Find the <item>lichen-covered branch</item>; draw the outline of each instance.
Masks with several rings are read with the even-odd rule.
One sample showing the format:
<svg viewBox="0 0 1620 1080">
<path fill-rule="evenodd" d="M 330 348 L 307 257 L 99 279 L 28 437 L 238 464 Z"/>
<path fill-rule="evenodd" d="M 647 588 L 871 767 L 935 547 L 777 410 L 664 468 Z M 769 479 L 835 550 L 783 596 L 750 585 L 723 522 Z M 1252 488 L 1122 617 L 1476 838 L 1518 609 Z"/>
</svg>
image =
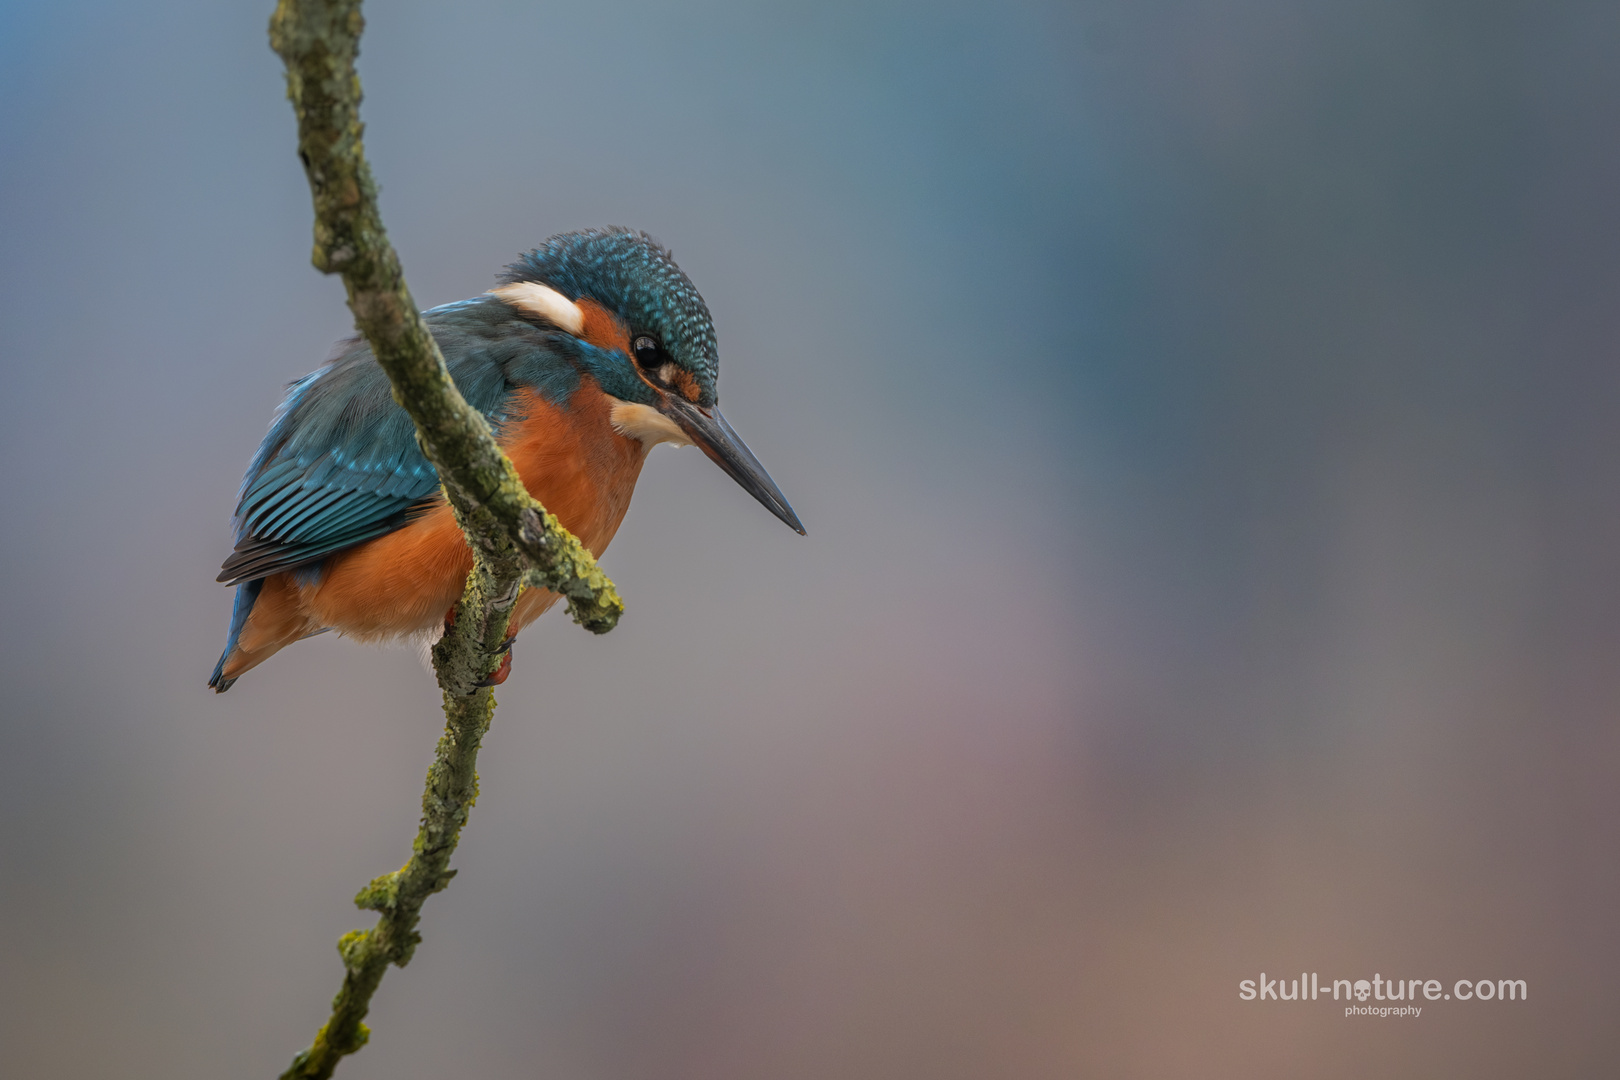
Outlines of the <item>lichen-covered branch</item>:
<svg viewBox="0 0 1620 1080">
<path fill-rule="evenodd" d="M 445 887 L 453 873 L 448 864 L 477 793 L 476 756 L 496 704 L 485 681 L 499 664 L 512 608 L 523 587 L 542 587 L 563 594 L 576 621 L 598 634 L 615 626 L 623 603 L 588 551 L 529 495 L 481 415 L 462 399 L 412 299 L 377 209 L 376 188 L 363 152 L 359 114 L 360 84 L 353 65 L 363 24 L 359 0 L 280 0 L 270 25 L 271 44 L 286 64 L 288 92 L 298 119 L 299 147 L 315 203 L 314 265 L 326 272 L 342 274 L 355 320 L 391 382 L 395 399 L 413 418 L 424 454 L 432 462 L 476 559 L 453 623 L 432 653 L 448 721 L 427 777 L 420 828 L 406 866 L 371 882 L 355 899 L 359 907 L 380 912 L 375 927 L 346 934 L 338 945 L 347 972 L 328 1021 L 283 1075 L 284 1080 L 330 1078 L 339 1059 L 363 1046 L 369 1034 L 362 1021 L 388 964 L 407 964 L 420 938 L 415 929 L 425 898 Z"/>
<path fill-rule="evenodd" d="M 406 286 L 400 263 L 381 223 L 374 181 L 364 155 L 359 110 L 361 91 L 354 64 L 363 23 L 359 0 L 280 0 L 270 25 L 271 45 L 286 63 L 288 94 L 298 118 L 299 150 L 312 191 L 316 215 L 313 263 L 321 270 L 342 275 L 356 322 L 392 383 L 395 398 L 416 422 L 419 440 L 443 482 L 466 506 L 488 511 L 488 524 L 525 556 L 540 583 L 564 596 L 576 621 L 596 633 L 610 631 L 622 610 L 622 602 L 587 550 L 533 500 L 492 438 L 487 421 L 460 396 Z"/>
<path fill-rule="evenodd" d="M 358 907 L 381 913 L 374 928 L 346 933 L 338 944 L 345 968 L 344 981 L 332 1004 L 331 1016 L 308 1048 L 297 1055 L 281 1080 L 322 1080 L 331 1076 L 340 1058 L 361 1048 L 370 1035 L 363 1021 L 371 999 L 390 963 L 405 966 L 421 938 L 415 928 L 426 897 L 444 888 L 455 872 L 448 865 L 477 794 L 476 756 L 496 706 L 490 687 L 463 687 L 487 676 L 499 651 L 524 570 L 519 559 L 508 557 L 476 560 L 454 622 L 434 650 L 434 663 L 440 679 L 447 722 L 428 773 L 419 829 L 409 861 L 401 869 L 372 880 L 354 899 Z"/>
</svg>

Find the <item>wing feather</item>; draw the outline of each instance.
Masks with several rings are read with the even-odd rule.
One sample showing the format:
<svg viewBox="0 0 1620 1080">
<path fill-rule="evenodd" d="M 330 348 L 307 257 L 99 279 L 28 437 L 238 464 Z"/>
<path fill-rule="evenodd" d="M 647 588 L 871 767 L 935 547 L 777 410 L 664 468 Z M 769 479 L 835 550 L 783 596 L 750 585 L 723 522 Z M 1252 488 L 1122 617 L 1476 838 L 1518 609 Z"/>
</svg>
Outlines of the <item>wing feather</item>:
<svg viewBox="0 0 1620 1080">
<path fill-rule="evenodd" d="M 393 400 L 388 382 L 364 341 L 355 340 L 319 370 L 293 384 L 244 479 L 236 516 L 236 548 L 224 563 L 219 581 L 236 584 L 315 564 L 337 552 L 398 529 L 439 499 L 437 473 L 419 450 L 410 418 Z M 507 419 L 504 411 L 518 385 L 536 385 L 549 396 L 570 394 L 579 377 L 558 345 L 558 331 L 520 317 L 498 299 L 486 297 L 434 309 L 424 316 L 448 360 L 452 376 L 468 401 L 497 426 Z"/>
</svg>

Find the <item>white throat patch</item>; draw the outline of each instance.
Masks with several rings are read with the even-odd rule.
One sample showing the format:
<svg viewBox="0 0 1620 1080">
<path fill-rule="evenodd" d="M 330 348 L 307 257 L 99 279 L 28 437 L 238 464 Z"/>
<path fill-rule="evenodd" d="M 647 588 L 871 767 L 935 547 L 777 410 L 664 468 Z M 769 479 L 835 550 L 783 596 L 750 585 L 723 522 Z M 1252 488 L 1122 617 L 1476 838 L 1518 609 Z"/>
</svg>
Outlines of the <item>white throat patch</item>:
<svg viewBox="0 0 1620 1080">
<path fill-rule="evenodd" d="M 622 436 L 639 440 L 649 449 L 661 442 L 667 442 L 677 446 L 692 445 L 692 441 L 675 422 L 654 408 L 643 404 L 629 402 L 610 397 L 612 404 L 609 415 L 610 425 Z"/>
</svg>

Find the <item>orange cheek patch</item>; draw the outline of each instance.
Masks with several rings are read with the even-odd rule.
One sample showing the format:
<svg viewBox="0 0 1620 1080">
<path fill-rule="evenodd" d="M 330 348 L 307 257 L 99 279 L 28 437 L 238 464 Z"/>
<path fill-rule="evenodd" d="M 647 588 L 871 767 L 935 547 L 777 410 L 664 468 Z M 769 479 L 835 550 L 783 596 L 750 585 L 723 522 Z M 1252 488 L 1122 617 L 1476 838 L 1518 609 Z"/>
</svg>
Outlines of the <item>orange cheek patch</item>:
<svg viewBox="0 0 1620 1080">
<path fill-rule="evenodd" d="M 603 349 L 622 352 L 628 356 L 630 352 L 629 330 L 615 315 L 594 301 L 582 297 L 576 303 L 584 317 L 583 327 L 577 336 L 588 343 Z"/>
</svg>

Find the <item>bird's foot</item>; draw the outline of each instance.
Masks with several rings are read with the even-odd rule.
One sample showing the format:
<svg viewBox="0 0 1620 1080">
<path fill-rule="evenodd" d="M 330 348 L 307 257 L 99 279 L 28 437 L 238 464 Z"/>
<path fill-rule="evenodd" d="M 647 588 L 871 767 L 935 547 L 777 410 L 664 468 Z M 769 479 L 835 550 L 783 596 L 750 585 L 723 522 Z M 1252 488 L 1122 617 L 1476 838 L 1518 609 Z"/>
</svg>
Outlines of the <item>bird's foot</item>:
<svg viewBox="0 0 1620 1080">
<path fill-rule="evenodd" d="M 510 674 L 512 665 L 511 639 L 508 639 L 499 650 L 502 655 L 501 663 L 488 677 L 475 683 L 475 687 L 490 687 L 503 684 Z"/>
</svg>

